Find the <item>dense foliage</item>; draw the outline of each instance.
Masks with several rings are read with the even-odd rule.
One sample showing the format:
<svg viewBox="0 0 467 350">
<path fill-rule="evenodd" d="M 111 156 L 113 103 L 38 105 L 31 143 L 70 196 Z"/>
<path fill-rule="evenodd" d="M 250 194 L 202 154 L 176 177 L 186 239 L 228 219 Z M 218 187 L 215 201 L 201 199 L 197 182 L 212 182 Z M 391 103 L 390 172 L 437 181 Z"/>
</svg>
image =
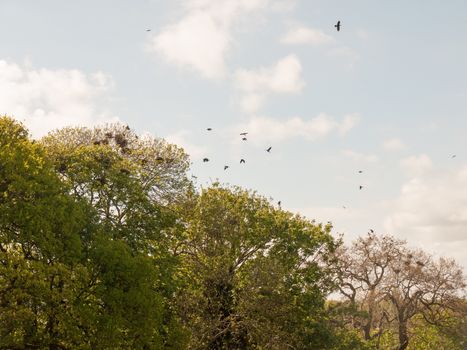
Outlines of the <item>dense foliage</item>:
<svg viewBox="0 0 467 350">
<path fill-rule="evenodd" d="M 462 349 L 465 344 L 465 321 L 464 276 L 456 264 L 449 260 L 434 261 L 426 253 L 407 250 L 405 243 L 386 236 L 363 237 L 348 249 L 330 233 L 333 226 L 319 224 L 282 210 L 254 192 L 216 184 L 198 191 L 188 177 L 189 159 L 182 149 L 158 139 L 137 136 L 129 127 L 117 124 L 94 128 L 67 128 L 53 132 L 39 141 L 32 140 L 23 125 L 8 117 L 0 118 L 0 349 L 394 349 Z M 335 301 L 327 300 L 339 290 L 345 298 Z"/>
</svg>

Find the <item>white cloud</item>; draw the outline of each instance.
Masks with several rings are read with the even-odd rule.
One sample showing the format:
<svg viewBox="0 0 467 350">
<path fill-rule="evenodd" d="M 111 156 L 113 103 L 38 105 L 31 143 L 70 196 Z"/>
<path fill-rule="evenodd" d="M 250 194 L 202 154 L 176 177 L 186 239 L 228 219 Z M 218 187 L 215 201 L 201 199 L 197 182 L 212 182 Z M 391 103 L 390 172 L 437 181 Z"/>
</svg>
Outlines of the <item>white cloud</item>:
<svg viewBox="0 0 467 350">
<path fill-rule="evenodd" d="M 343 155 L 349 158 L 358 162 L 369 162 L 371 163 L 376 162 L 379 160 L 378 156 L 371 154 L 365 154 L 356 152 L 348 149 L 343 151 Z"/>
<path fill-rule="evenodd" d="M 301 92 L 305 85 L 301 76 L 302 68 L 299 58 L 295 54 L 290 54 L 269 67 L 261 67 L 258 69 L 249 70 L 245 69 L 239 69 L 235 74 L 235 87 L 244 94 L 241 99 L 240 103 L 243 110 L 250 113 L 257 112 L 269 94 L 295 94 Z"/>
<path fill-rule="evenodd" d="M 167 141 L 183 148 L 187 154 L 189 154 L 191 159 L 199 159 L 206 155 L 207 150 L 206 147 L 197 145 L 192 143 L 188 139 L 192 133 L 191 131 L 187 130 L 181 130 L 166 136 L 165 139 Z"/>
<path fill-rule="evenodd" d="M 285 141 L 294 138 L 302 138 L 313 141 L 327 136 L 334 132 L 343 135 L 350 130 L 348 121 L 353 119 L 355 125 L 359 118 L 355 114 L 346 116 L 341 121 L 337 121 L 333 118 L 325 114 L 321 114 L 316 117 L 306 120 L 299 117 L 294 117 L 283 121 L 265 117 L 253 117 L 247 123 L 243 123 L 235 127 L 235 132 L 240 132 L 247 131 L 251 142 L 258 144 L 262 144 L 266 142 L 276 142 Z"/>
<path fill-rule="evenodd" d="M 280 38 L 280 41 L 285 44 L 299 44 L 322 45 L 329 44 L 334 42 L 334 38 L 326 34 L 319 30 L 311 28 L 301 25 L 296 25 L 289 29 L 287 33 Z"/>
<path fill-rule="evenodd" d="M 226 57 L 232 43 L 232 32 L 235 23 L 242 19 L 247 15 L 259 10 L 263 10 L 275 2 L 271 0 L 185 0 L 185 12 L 181 19 L 175 23 L 170 24 L 163 28 L 159 33 L 152 36 L 148 45 L 148 51 L 156 53 L 164 57 L 167 62 L 183 68 L 187 68 L 197 71 L 204 77 L 210 79 L 221 79 L 227 74 Z"/>
<path fill-rule="evenodd" d="M 404 143 L 399 139 L 397 138 L 390 138 L 392 139 L 385 140 L 383 143 L 383 148 L 388 151 L 398 151 L 404 149 L 405 147 Z"/>
<path fill-rule="evenodd" d="M 393 202 L 392 213 L 385 219 L 385 227 L 389 232 L 406 238 L 418 244 L 444 255 L 451 256 L 462 259 L 466 265 L 465 251 L 467 244 L 467 165 L 455 171 L 425 175 L 414 178 L 403 185 L 399 197 Z"/>
<path fill-rule="evenodd" d="M 0 60 L 0 114 L 6 114 L 23 121 L 30 130 L 34 137 L 39 137 L 56 128 L 72 125 L 90 125 L 119 120 L 105 108 L 101 105 L 101 101 L 106 99 L 113 86 L 112 79 L 101 72 L 86 74 L 78 70 L 64 70 L 36 69 L 28 65 L 21 65 Z"/>
<path fill-rule="evenodd" d="M 428 172 L 432 169 L 433 165 L 431 160 L 426 154 L 422 154 L 418 156 L 412 156 L 405 158 L 400 161 L 400 165 L 403 170 L 408 176 L 415 177 L 420 176 Z"/>
</svg>

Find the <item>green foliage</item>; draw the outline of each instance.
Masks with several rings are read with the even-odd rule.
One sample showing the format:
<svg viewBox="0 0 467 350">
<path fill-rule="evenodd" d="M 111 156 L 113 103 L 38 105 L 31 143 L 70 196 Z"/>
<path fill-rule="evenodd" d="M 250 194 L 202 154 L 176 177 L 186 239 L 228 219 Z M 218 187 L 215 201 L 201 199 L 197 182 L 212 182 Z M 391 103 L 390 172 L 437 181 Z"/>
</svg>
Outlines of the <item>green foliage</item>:
<svg viewBox="0 0 467 350">
<path fill-rule="evenodd" d="M 338 288 L 342 291 L 352 290 L 339 269 L 357 267 L 356 275 L 347 275 L 354 283 L 362 270 L 381 275 L 384 269 L 368 266 L 359 270 L 357 260 L 338 260 L 342 242 L 331 237 L 331 224 L 324 226 L 273 207 L 268 200 L 253 192 L 217 184 L 197 192 L 187 177 L 189 161 L 183 150 L 162 140 L 138 136 L 126 126 L 118 124 L 95 128 L 67 128 L 53 132 L 38 142 L 31 140 L 25 127 L 9 117 L 0 118 L 0 349 L 317 349 L 346 350 L 394 349 L 399 341 L 393 313 L 379 311 L 390 305 L 388 288 L 356 288 L 370 298 L 378 296 L 380 304 L 377 308 L 367 300 L 359 299 L 357 292 L 348 302 L 326 302 L 327 296 Z M 408 349 L 461 349 L 465 344 L 465 301 L 454 312 L 431 306 L 423 316 L 432 321 L 442 313 L 443 325 L 430 325 L 415 312 L 405 325 L 412 337 Z M 379 250 L 370 244 L 366 252 L 379 263 L 389 263 L 386 248 Z M 396 280 L 401 276 L 420 276 L 420 261 L 402 274 L 400 265 L 392 268 Z M 443 271 L 452 271 L 453 263 L 444 261 Z M 462 284 L 460 273 L 456 272 L 456 286 Z M 366 333 L 360 332 L 367 322 L 370 326 Z M 391 259 L 401 265 L 402 259 Z M 433 284 L 439 279 L 427 280 Z"/>
<path fill-rule="evenodd" d="M 175 287 L 171 274 L 177 261 L 169 252 L 171 242 L 163 231 L 175 222 L 175 216 L 155 200 L 154 184 L 148 179 L 144 184 L 141 179 L 148 174 L 125 157 L 129 144 L 118 138 L 125 151 L 121 148 L 83 144 L 73 147 L 70 139 L 50 137 L 42 143 L 30 142 L 26 130 L 11 118 L 0 118 L 1 147 L 0 152 L 0 236 L 1 240 L 0 293 L 0 348 L 60 348 L 103 349 L 114 348 L 143 349 L 180 348 L 184 343 L 174 340 L 174 336 L 184 334 L 173 315 L 169 298 Z M 171 184 L 165 193 L 159 194 L 161 200 L 176 191 Z M 102 174 L 106 175 L 106 182 L 99 181 Z M 87 129 L 79 129 L 85 135 Z"/>
<path fill-rule="evenodd" d="M 180 253 L 183 254 L 188 283 L 180 298 L 181 312 L 187 316 L 186 324 L 192 332 L 190 349 L 287 348 L 304 349 L 323 346 L 329 333 L 324 324 L 324 297 L 331 286 L 324 269 L 324 260 L 328 252 L 334 250 L 335 244 L 329 232 L 330 227 L 315 225 L 302 218 L 274 208 L 262 197 L 238 188 L 228 189 L 217 184 L 201 193 L 188 217 L 186 228 L 187 239 Z"/>
</svg>

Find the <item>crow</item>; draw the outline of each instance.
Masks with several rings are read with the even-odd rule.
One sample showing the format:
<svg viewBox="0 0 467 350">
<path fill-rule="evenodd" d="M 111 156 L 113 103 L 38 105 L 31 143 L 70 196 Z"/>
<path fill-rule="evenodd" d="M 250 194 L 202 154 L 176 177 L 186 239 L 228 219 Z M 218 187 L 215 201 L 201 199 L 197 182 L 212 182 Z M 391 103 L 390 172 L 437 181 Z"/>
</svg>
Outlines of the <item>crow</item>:
<svg viewBox="0 0 467 350">
<path fill-rule="evenodd" d="M 455 158 L 456 156 L 457 155 L 452 155 L 451 158 Z"/>
<path fill-rule="evenodd" d="M 210 160 L 207 158 L 203 158 L 203 162 L 207 162 Z"/>
<path fill-rule="evenodd" d="M 243 141 L 247 141 L 247 138 L 245 137 L 242 138 Z"/>
<path fill-rule="evenodd" d="M 281 205 L 281 201 L 277 201 L 279 202 L 277 203 L 280 208 Z"/>
<path fill-rule="evenodd" d="M 358 173 L 363 173 L 363 171 L 361 170 L 359 170 Z"/>
<path fill-rule="evenodd" d="M 267 149 L 266 150 L 269 154 L 272 148 L 272 146 L 271 146 Z"/>
<path fill-rule="evenodd" d="M 224 171 L 228 169 L 230 167 L 226 165 L 224 167 Z"/>
<path fill-rule="evenodd" d="M 242 159 L 240 160 L 240 164 L 243 163 L 245 163 L 245 161 L 246 160 Z"/>
<path fill-rule="evenodd" d="M 249 133 L 247 132 L 243 132 L 239 134 L 242 136 L 245 136 Z"/>
<path fill-rule="evenodd" d="M 212 128 L 208 127 L 210 128 L 205 129 L 208 131 L 212 131 Z"/>
<path fill-rule="evenodd" d="M 341 25 L 340 19 L 335 26 L 334 24 L 334 27 L 338 30 L 336 31 L 340 31 Z"/>
<path fill-rule="evenodd" d="M 363 188 L 363 186 L 361 184 L 359 187 L 359 190 L 362 190 Z"/>
<path fill-rule="evenodd" d="M 373 233 L 372 234 L 375 232 L 373 231 L 375 230 L 371 229 L 370 228 L 369 233 Z"/>
<path fill-rule="evenodd" d="M 146 29 L 146 32 L 150 32 L 152 30 L 150 29 Z"/>
</svg>

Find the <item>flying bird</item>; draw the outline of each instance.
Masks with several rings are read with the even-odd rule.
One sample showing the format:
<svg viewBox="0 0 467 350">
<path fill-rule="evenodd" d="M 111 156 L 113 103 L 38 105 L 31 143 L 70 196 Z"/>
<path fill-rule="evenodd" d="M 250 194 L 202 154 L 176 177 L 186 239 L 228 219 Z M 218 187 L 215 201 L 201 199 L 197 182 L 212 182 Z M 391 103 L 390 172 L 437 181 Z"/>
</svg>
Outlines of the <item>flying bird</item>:
<svg viewBox="0 0 467 350">
<path fill-rule="evenodd" d="M 212 128 L 208 127 L 210 128 L 205 129 L 208 131 L 212 131 Z"/>
<path fill-rule="evenodd" d="M 249 133 L 247 132 L 243 132 L 239 134 L 242 136 L 245 136 Z"/>
<path fill-rule="evenodd" d="M 280 208 L 281 205 L 281 201 L 277 201 L 279 202 L 277 203 Z"/>
<path fill-rule="evenodd" d="M 243 163 L 245 163 L 245 161 L 246 160 L 242 159 L 240 160 L 240 164 Z"/>
<path fill-rule="evenodd" d="M 243 141 L 247 141 L 247 138 L 245 137 L 242 138 Z"/>
<path fill-rule="evenodd" d="M 457 155 L 452 155 L 451 158 L 455 158 L 456 156 Z"/>
<path fill-rule="evenodd" d="M 269 154 L 272 148 L 272 146 L 271 146 L 267 149 L 266 150 Z"/>
<path fill-rule="evenodd" d="M 340 19 L 335 26 L 334 24 L 334 27 L 338 30 L 336 31 L 340 31 L 341 25 Z"/>
<path fill-rule="evenodd" d="M 224 167 L 224 171 L 228 169 L 230 167 L 226 165 Z"/>
<path fill-rule="evenodd" d="M 203 158 L 203 162 L 207 162 L 210 160 L 207 158 Z"/>
<path fill-rule="evenodd" d="M 359 170 L 358 173 L 363 173 L 363 171 L 361 170 Z"/>
<path fill-rule="evenodd" d="M 369 232 L 370 233 L 374 234 L 374 230 L 372 229 L 370 229 Z"/>
<path fill-rule="evenodd" d="M 359 190 L 362 190 L 363 188 L 363 186 L 361 184 L 359 187 Z"/>
<path fill-rule="evenodd" d="M 146 32 L 150 32 L 152 30 L 150 29 L 146 29 Z"/>
</svg>

